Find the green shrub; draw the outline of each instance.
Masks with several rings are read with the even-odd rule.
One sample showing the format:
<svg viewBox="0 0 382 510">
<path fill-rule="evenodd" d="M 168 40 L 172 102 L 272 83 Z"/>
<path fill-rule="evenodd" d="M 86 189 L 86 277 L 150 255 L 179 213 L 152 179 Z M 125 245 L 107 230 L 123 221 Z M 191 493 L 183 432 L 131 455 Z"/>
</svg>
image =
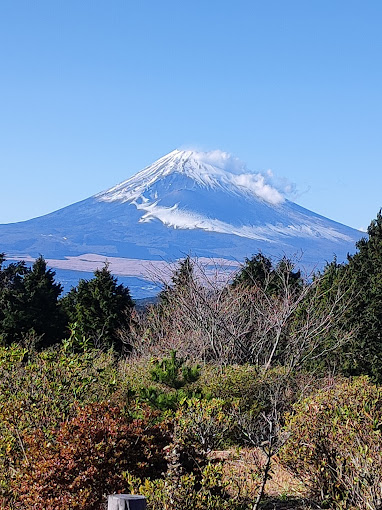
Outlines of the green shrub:
<svg viewBox="0 0 382 510">
<path fill-rule="evenodd" d="M 153 360 L 153 367 L 150 373 L 153 381 L 161 383 L 169 387 L 177 390 L 182 388 L 188 384 L 192 383 L 198 380 L 200 376 L 200 369 L 199 365 L 191 366 L 185 363 L 186 359 L 177 356 L 176 350 L 171 350 L 169 358 L 164 358 L 161 360 Z"/>
<path fill-rule="evenodd" d="M 175 411 L 187 397 L 196 396 L 201 397 L 201 392 L 194 389 L 190 390 L 191 385 L 200 378 L 200 366 L 187 364 L 185 358 L 177 357 L 176 350 L 170 350 L 170 357 L 161 359 L 152 359 L 150 373 L 151 381 L 157 384 L 153 385 L 140 387 L 138 392 L 139 398 L 153 407 L 164 411 L 169 410 Z"/>
<path fill-rule="evenodd" d="M 124 380 L 126 385 L 131 388 L 137 395 L 142 387 L 148 387 L 153 384 L 150 372 L 152 367 L 150 359 L 144 358 L 128 357 L 120 360 L 118 366 L 118 376 Z"/>
<path fill-rule="evenodd" d="M 216 464 L 214 465 L 208 464 L 202 469 L 200 478 L 193 473 L 183 475 L 175 481 L 166 479 L 154 480 L 143 480 L 133 476 L 129 473 L 124 474 L 131 493 L 138 493 L 144 495 L 147 499 L 149 510 L 231 510 L 243 507 L 236 501 L 231 499 L 225 489 L 225 485 L 223 482 L 222 464 Z"/>
<path fill-rule="evenodd" d="M 304 482 L 308 482 L 314 495 L 319 497 L 333 508 L 353 508 L 375 510 L 381 508 L 382 460 L 380 451 L 382 423 L 382 389 L 371 384 L 365 376 L 352 381 L 348 380 L 318 392 L 295 406 L 294 414 L 287 418 L 286 431 L 289 435 L 289 439 L 280 454 L 281 461 Z"/>
<path fill-rule="evenodd" d="M 202 371 L 199 383 L 203 393 L 212 397 L 222 399 L 228 402 L 235 400 L 243 407 L 247 408 L 257 404 L 259 393 L 259 371 L 255 366 L 249 365 L 232 365 L 224 367 L 205 366 Z"/>
<path fill-rule="evenodd" d="M 176 411 L 181 404 L 187 397 L 187 393 L 181 389 L 181 390 L 172 391 L 168 391 L 158 390 L 155 386 L 150 386 L 147 388 L 144 387 L 140 389 L 139 394 L 139 399 L 145 402 L 155 409 L 166 411 Z"/>
<path fill-rule="evenodd" d="M 227 442 L 231 435 L 233 425 L 228 412 L 229 406 L 221 399 L 202 400 L 195 398 L 186 399 L 175 415 L 175 437 L 176 441 L 184 445 L 189 445 L 201 452 L 207 453 L 215 449 L 219 449 Z"/>
<path fill-rule="evenodd" d="M 208 366 L 204 367 L 199 383 L 203 394 L 215 398 L 223 399 L 227 403 L 232 403 L 244 411 L 254 411 L 268 407 L 275 392 L 278 393 L 279 404 L 286 410 L 290 408 L 293 402 L 295 402 L 305 385 L 306 381 L 302 376 L 291 373 L 284 367 L 278 367 L 267 370 L 261 370 L 252 365 L 231 365 L 224 367 L 214 367 Z"/>
</svg>

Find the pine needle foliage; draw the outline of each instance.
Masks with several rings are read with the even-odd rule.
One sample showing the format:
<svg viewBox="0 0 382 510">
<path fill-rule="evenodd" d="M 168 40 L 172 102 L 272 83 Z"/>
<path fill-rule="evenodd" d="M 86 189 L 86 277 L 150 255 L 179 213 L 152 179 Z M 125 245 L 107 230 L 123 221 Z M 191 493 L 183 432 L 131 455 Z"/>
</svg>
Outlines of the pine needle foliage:
<svg viewBox="0 0 382 510">
<path fill-rule="evenodd" d="M 144 387 L 140 389 L 139 393 L 142 400 L 154 408 L 162 410 L 177 410 L 182 402 L 191 397 L 195 397 L 200 398 L 202 395 L 200 391 L 194 388 L 190 389 L 190 385 L 195 382 L 200 378 L 201 368 L 198 364 L 192 366 L 186 363 L 184 358 L 178 357 L 175 350 L 171 350 L 169 358 L 164 358 L 160 360 L 152 360 L 153 367 L 150 371 L 150 376 L 152 381 L 163 386 L 158 388 L 154 386 Z"/>
<path fill-rule="evenodd" d="M 171 350 L 169 358 L 165 358 L 161 360 L 154 360 L 151 375 L 153 381 L 158 382 L 176 390 L 182 388 L 186 385 L 197 381 L 200 376 L 200 366 L 198 365 L 191 366 L 185 364 L 184 358 L 178 358 L 175 350 Z"/>
</svg>

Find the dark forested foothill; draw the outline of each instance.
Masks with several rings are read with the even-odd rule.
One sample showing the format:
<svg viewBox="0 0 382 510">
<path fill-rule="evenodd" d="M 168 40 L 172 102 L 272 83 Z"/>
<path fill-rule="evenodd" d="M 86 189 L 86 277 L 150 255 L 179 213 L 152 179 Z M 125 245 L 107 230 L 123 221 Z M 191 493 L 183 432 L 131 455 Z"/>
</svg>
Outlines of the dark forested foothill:
<svg viewBox="0 0 382 510">
<path fill-rule="evenodd" d="M 291 259 L 272 260 L 259 253 L 248 259 L 230 281 L 210 274 L 198 261 L 187 257 L 179 263 L 156 302 L 136 310 L 128 289 L 119 283 L 106 266 L 95 272 L 91 280 L 83 280 L 66 295 L 41 256 L 30 268 L 22 262 L 8 264 L 0 254 L 0 510 L 22 508 L 29 510 L 103 510 L 108 492 L 140 493 L 146 496 L 149 510 L 243 510 L 331 508 L 337 510 L 381 510 L 382 465 L 380 451 L 382 424 L 382 220 L 381 212 L 368 228 L 368 237 L 357 243 L 357 253 L 340 265 L 334 257 L 320 273 L 304 276 Z"/>
</svg>

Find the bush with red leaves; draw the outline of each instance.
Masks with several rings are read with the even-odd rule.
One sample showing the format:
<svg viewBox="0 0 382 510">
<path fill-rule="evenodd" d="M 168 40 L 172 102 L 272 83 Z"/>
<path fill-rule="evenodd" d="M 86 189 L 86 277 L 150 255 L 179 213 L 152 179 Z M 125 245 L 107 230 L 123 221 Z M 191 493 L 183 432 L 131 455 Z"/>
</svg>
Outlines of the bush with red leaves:
<svg viewBox="0 0 382 510">
<path fill-rule="evenodd" d="M 48 442 L 43 434 L 36 434 L 25 439 L 25 450 L 26 454 L 22 469 L 13 483 L 13 493 L 17 502 L 22 503 L 23 508 L 39 510 L 51 510 L 59 508 L 63 510 L 100 510 L 107 494 L 124 491 L 126 487 L 122 474 L 127 471 L 135 476 L 161 478 L 167 467 L 163 449 L 171 440 L 168 423 L 154 424 L 155 415 L 152 411 L 143 410 L 141 419 L 134 419 L 125 415 L 120 408 L 105 404 L 92 404 L 77 410 L 77 415 L 69 421 L 62 424 L 58 430 L 54 442 Z"/>
</svg>

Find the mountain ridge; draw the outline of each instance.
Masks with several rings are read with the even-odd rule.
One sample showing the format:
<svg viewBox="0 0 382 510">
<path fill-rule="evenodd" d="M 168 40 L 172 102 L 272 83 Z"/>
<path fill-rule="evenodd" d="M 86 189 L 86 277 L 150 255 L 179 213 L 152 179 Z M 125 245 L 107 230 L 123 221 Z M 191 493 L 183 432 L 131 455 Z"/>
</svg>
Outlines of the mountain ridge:
<svg viewBox="0 0 382 510">
<path fill-rule="evenodd" d="M 346 259 L 347 252 L 355 252 L 355 242 L 362 237 L 362 233 L 304 208 L 287 199 L 272 183 L 272 176 L 250 172 L 240 160 L 220 151 L 205 153 L 175 150 L 166 155 L 123 182 L 91 197 L 43 216 L 22 222 L 0 226 L 0 250 L 13 257 L 36 257 L 40 255 L 53 260 L 79 257 L 83 254 L 97 254 L 102 256 L 135 259 L 138 263 L 143 260 L 162 260 L 173 261 L 189 254 L 193 256 L 241 261 L 259 251 L 270 257 L 293 256 L 297 253 L 303 253 L 302 263 L 307 267 L 321 267 L 336 255 L 339 262 Z"/>
</svg>

